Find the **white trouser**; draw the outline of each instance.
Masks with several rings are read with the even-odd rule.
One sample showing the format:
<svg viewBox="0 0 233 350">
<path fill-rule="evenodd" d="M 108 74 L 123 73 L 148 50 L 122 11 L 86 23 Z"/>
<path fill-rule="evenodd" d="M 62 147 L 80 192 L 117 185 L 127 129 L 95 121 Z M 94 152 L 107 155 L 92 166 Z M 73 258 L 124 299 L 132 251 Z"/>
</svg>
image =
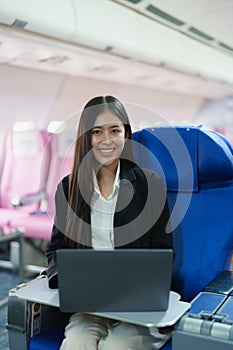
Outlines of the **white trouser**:
<svg viewBox="0 0 233 350">
<path fill-rule="evenodd" d="M 132 350 L 151 350 L 156 348 L 156 338 L 151 335 L 146 327 L 131 325 L 131 324 L 119 322 L 117 325 L 114 321 L 100 317 L 84 314 L 73 314 L 71 317 L 68 325 L 65 330 L 65 338 L 61 346 L 60 350 Z"/>
</svg>

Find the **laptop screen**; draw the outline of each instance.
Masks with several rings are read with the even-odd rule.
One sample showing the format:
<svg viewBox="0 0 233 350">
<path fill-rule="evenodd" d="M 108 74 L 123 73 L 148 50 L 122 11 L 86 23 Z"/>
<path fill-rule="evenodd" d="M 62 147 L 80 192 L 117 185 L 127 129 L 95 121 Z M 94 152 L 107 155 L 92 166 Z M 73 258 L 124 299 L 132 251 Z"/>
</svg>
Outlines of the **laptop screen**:
<svg viewBox="0 0 233 350">
<path fill-rule="evenodd" d="M 60 310 L 64 312 L 105 312 L 109 311 L 113 312 L 134 311 L 165 311 L 168 306 L 169 294 L 171 283 L 173 256 L 173 251 L 170 249 L 136 249 L 96 250 L 62 249 L 57 251 L 58 275 L 58 279 L 60 306 Z"/>
</svg>

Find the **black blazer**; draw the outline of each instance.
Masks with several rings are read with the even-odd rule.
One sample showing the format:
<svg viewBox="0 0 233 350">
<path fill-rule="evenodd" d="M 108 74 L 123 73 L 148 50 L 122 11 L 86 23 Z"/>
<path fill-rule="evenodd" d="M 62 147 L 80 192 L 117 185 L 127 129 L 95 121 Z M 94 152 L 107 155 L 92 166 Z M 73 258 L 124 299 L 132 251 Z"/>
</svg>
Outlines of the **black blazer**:
<svg viewBox="0 0 233 350">
<path fill-rule="evenodd" d="M 121 248 L 135 249 L 150 248 L 173 248 L 172 235 L 169 220 L 170 215 L 167 202 L 165 189 L 161 179 L 158 174 L 147 169 L 143 169 L 136 165 L 126 160 L 121 160 L 120 169 L 120 187 L 114 217 L 114 244 L 116 249 Z M 69 248 L 67 237 L 65 235 L 65 231 L 67 204 L 69 176 L 66 176 L 58 185 L 55 197 L 56 211 L 51 240 L 47 248 L 46 254 L 48 265 L 47 271 L 50 288 L 57 288 L 57 276 L 56 249 Z M 85 246 L 85 248 L 90 248 L 91 244 Z"/>
</svg>

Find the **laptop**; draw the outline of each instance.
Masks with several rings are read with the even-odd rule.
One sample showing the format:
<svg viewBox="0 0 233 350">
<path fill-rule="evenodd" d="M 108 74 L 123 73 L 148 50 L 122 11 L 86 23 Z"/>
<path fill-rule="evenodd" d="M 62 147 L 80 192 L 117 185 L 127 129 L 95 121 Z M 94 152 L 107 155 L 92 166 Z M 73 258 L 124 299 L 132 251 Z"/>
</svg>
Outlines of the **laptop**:
<svg viewBox="0 0 233 350">
<path fill-rule="evenodd" d="M 115 312 L 166 311 L 168 307 L 169 295 L 171 284 L 173 257 L 173 251 L 169 249 L 134 249 L 96 250 L 62 249 L 57 251 L 58 275 L 60 310 L 64 312 Z"/>
</svg>

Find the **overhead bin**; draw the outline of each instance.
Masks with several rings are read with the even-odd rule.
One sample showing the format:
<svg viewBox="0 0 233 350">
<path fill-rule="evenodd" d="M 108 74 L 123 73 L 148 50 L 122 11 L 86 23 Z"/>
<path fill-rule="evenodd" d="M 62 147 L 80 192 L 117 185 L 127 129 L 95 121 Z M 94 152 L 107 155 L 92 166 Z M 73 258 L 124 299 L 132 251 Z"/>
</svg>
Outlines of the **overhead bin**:
<svg viewBox="0 0 233 350">
<path fill-rule="evenodd" d="M 155 18 L 149 17 L 115 1 L 107 0 L 16 0 L 12 1 L 0 0 L 0 22 L 29 31 L 61 39 L 76 44 L 103 51 L 109 51 L 114 54 L 152 64 L 166 66 L 170 68 L 208 78 L 233 83 L 233 61 L 231 56 L 201 41 L 195 40 L 181 32 L 158 22 Z"/>
<path fill-rule="evenodd" d="M 73 5 L 71 0 L 14 0 L 12 1 L 0 0 L 0 23 L 6 24 L 15 27 L 45 35 L 65 40 L 69 40 L 74 35 L 75 29 L 75 15 Z"/>
</svg>

